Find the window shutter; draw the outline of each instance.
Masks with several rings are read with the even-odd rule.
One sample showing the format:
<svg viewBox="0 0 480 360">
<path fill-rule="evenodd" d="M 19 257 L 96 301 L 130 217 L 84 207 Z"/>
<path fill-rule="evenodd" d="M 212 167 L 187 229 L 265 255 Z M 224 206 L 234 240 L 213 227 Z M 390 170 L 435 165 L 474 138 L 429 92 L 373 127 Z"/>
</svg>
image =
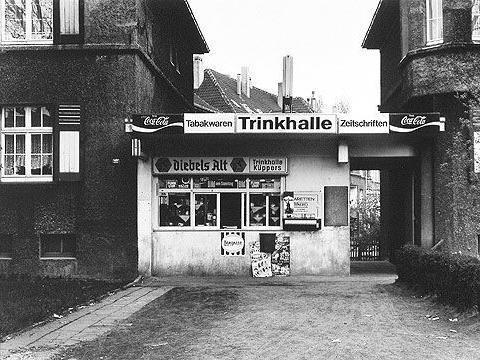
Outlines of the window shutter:
<svg viewBox="0 0 480 360">
<path fill-rule="evenodd" d="M 81 153 L 80 142 L 81 120 L 81 109 L 80 105 L 59 105 L 56 125 L 54 130 L 55 136 L 55 151 L 54 166 L 55 170 L 54 175 L 56 181 L 79 181 L 81 178 Z"/>
<path fill-rule="evenodd" d="M 54 42 L 57 44 L 68 44 L 83 43 L 84 39 L 84 0 L 54 0 Z"/>
</svg>

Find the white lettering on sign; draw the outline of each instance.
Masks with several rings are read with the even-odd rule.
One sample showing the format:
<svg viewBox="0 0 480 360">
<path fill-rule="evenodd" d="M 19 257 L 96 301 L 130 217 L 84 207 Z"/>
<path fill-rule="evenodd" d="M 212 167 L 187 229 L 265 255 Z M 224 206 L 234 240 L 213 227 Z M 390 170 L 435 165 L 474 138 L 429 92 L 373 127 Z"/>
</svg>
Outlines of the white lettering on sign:
<svg viewBox="0 0 480 360">
<path fill-rule="evenodd" d="M 155 158 L 153 162 L 153 172 L 156 174 L 250 174 L 287 174 L 287 158 L 259 158 L 237 157 L 170 157 L 168 158 Z"/>
<path fill-rule="evenodd" d="M 287 174 L 287 158 L 250 158 L 250 173 L 278 174 Z"/>
<path fill-rule="evenodd" d="M 165 126 L 169 124 L 169 117 L 164 116 L 156 117 L 147 116 L 144 120 L 144 125 L 147 126 Z"/>
<path fill-rule="evenodd" d="M 401 125 L 410 125 L 415 126 L 422 125 L 426 124 L 427 117 L 425 116 L 413 116 L 415 117 L 409 116 L 404 116 L 402 120 L 401 121 Z"/>
<path fill-rule="evenodd" d="M 277 114 L 273 115 L 269 114 L 237 114 L 237 132 L 242 133 L 336 133 L 337 129 L 337 120 L 336 115 L 314 114 Z"/>
</svg>

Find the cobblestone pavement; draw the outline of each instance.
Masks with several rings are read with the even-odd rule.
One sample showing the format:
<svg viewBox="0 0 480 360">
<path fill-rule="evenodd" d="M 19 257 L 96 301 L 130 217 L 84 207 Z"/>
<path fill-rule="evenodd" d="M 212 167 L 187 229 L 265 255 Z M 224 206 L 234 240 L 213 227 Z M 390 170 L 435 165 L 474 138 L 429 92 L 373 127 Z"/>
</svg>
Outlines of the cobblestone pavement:
<svg viewBox="0 0 480 360">
<path fill-rule="evenodd" d="M 315 278 L 299 277 L 268 279 L 202 278 L 180 278 L 148 279 L 148 287 L 175 287 L 163 296 L 150 303 L 127 320 L 130 326 L 118 327 L 93 341 L 76 345 L 59 354 L 58 359 L 260 359 L 480 359 L 480 332 L 479 319 L 456 314 L 454 309 L 438 305 L 430 300 L 416 297 L 406 290 L 393 285 L 395 276 L 363 276 Z"/>
<path fill-rule="evenodd" d="M 17 359 L 47 359 L 64 347 L 74 345 L 80 342 L 91 340 L 109 331 L 121 321 L 127 318 L 147 304 L 172 289 L 168 287 L 155 288 L 141 287 L 133 287 L 108 297 L 96 304 L 85 307 L 76 312 L 41 326 L 35 327 L 5 342 L 0 344 L 0 358 L 12 360 Z M 128 326 L 127 322 L 118 326 Z"/>
</svg>

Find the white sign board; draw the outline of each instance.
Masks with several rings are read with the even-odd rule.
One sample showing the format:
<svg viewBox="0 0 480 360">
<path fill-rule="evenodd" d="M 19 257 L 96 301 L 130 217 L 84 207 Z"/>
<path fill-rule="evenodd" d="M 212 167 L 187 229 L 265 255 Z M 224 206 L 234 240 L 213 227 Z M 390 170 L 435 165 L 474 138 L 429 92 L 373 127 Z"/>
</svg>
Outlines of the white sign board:
<svg viewBox="0 0 480 360">
<path fill-rule="evenodd" d="M 339 114 L 339 123 L 338 134 L 380 134 L 389 133 L 389 119 L 388 114 L 379 114 L 381 113 L 369 116 L 356 114 Z"/>
<path fill-rule="evenodd" d="M 271 114 L 253 114 L 248 113 L 244 114 L 237 114 L 237 122 L 236 133 L 255 133 L 259 134 L 264 133 L 312 133 L 333 134 L 337 134 L 337 119 L 336 115 L 308 113 L 302 114 L 291 113 Z"/>
<path fill-rule="evenodd" d="M 221 133 L 235 133 L 235 129 L 236 117 L 234 113 L 213 113 L 215 114 L 207 113 L 184 113 L 184 133 L 189 134 Z"/>
</svg>

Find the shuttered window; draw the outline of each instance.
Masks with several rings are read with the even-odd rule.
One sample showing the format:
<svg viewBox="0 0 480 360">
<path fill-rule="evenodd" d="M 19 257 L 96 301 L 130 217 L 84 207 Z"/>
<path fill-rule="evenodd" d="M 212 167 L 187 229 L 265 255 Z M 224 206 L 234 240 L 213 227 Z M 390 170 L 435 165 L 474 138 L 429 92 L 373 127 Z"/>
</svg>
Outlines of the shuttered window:
<svg viewBox="0 0 480 360">
<path fill-rule="evenodd" d="M 57 181 L 76 181 L 80 180 L 81 165 L 80 146 L 81 109 L 80 105 L 71 105 L 59 105 L 58 112 L 58 120 L 56 128 L 56 137 L 58 140 L 58 145 L 56 155 L 56 164 L 58 164 L 55 173 Z"/>
</svg>

